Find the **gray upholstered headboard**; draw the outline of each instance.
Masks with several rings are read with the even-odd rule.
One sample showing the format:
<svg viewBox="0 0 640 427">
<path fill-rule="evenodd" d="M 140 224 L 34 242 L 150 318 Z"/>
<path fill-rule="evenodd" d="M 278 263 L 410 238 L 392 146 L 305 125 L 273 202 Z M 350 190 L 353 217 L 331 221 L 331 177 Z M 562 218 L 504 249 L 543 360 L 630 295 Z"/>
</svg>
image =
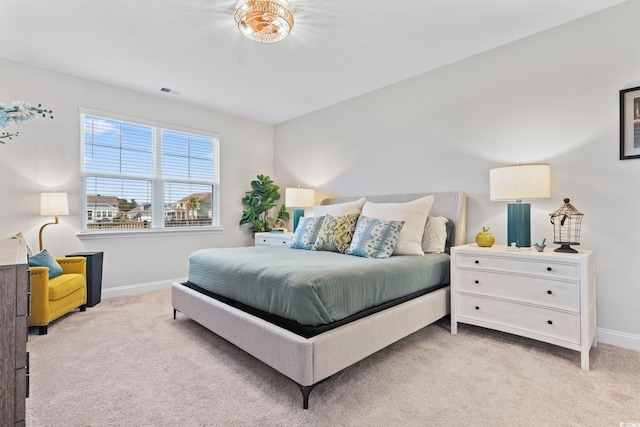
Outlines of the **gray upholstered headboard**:
<svg viewBox="0 0 640 427">
<path fill-rule="evenodd" d="M 434 193 L 420 193 L 366 196 L 366 200 L 376 203 L 401 203 L 411 201 L 429 195 L 434 195 L 434 203 L 429 212 L 429 216 L 442 216 L 450 219 L 454 221 L 453 239 L 453 245 L 461 245 L 465 243 L 466 235 L 466 194 L 463 192 L 438 192 Z M 351 197 L 342 197 L 325 199 L 320 203 L 323 205 L 348 202 L 358 199 L 363 196 L 355 196 Z"/>
</svg>

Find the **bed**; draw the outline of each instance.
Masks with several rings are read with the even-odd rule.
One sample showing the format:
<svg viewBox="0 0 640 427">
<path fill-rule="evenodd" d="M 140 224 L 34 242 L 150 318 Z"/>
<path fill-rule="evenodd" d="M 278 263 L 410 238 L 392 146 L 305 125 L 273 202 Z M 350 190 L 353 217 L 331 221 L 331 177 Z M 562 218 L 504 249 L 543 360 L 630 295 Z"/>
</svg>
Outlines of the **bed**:
<svg viewBox="0 0 640 427">
<path fill-rule="evenodd" d="M 172 302 L 175 318 L 176 312 L 180 312 L 272 367 L 296 383 L 302 393 L 304 409 L 308 408 L 309 394 L 318 383 L 364 358 L 447 315 L 450 307 L 450 292 L 448 284 L 440 284 L 426 291 L 421 290 L 400 298 L 387 298 L 387 302 L 370 307 L 359 307 L 356 314 L 334 313 L 324 310 L 317 314 L 318 318 L 327 317 L 310 329 L 298 330 L 291 326 L 299 323 L 290 321 L 283 316 L 265 314 L 265 310 L 238 302 L 241 296 L 226 297 L 186 282 L 172 284 Z M 367 196 L 365 200 L 377 203 L 399 203 L 411 201 L 433 194 L 434 200 L 428 216 L 448 217 L 455 224 L 451 238 L 451 245 L 464 244 L 466 229 L 466 195 L 462 192 L 444 192 L 378 196 Z M 283 247 L 277 252 L 270 248 L 274 256 L 289 259 L 289 254 L 308 252 Z M 359 199 L 354 197 L 323 200 L 322 205 L 339 204 Z M 416 257 L 393 256 L 400 262 L 417 261 Z M 229 257 L 235 258 L 239 249 L 228 248 Z M 335 255 L 344 258 L 343 262 L 351 262 L 350 255 Z M 266 249 L 257 247 L 240 249 L 257 251 Z M 306 308 L 300 315 L 312 316 Z M 304 256 L 322 255 L 316 252 Z"/>
</svg>

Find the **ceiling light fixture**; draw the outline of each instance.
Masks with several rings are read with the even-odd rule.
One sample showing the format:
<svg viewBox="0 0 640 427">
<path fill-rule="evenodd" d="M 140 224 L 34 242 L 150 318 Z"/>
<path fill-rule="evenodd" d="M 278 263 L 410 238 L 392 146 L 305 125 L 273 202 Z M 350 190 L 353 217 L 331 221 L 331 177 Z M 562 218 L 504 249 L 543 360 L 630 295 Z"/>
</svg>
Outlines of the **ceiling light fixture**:
<svg viewBox="0 0 640 427">
<path fill-rule="evenodd" d="M 285 0 L 241 0 L 237 5 L 234 16 L 240 32 L 248 38 L 255 41 L 266 43 L 277 42 L 287 37 L 291 30 L 294 22 L 292 13 L 288 4 Z"/>
</svg>

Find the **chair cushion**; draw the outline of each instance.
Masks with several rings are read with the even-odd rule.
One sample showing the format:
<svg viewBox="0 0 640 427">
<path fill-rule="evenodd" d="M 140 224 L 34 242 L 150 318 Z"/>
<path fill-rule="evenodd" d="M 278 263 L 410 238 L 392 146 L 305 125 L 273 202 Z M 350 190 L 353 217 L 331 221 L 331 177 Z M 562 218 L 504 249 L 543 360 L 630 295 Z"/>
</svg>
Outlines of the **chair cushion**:
<svg viewBox="0 0 640 427">
<path fill-rule="evenodd" d="M 49 299 L 53 301 L 63 298 L 68 295 L 85 286 L 85 280 L 83 274 L 63 274 L 49 280 Z"/>
</svg>

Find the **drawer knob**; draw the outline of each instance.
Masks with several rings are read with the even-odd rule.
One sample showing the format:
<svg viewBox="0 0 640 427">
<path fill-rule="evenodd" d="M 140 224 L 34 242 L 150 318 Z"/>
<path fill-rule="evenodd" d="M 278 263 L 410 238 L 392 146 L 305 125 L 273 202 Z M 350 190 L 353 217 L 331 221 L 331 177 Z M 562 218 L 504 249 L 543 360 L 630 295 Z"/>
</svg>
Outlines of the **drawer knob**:
<svg viewBox="0 0 640 427">
<path fill-rule="evenodd" d="M 475 309 L 478 310 L 480 309 L 479 306 L 475 306 Z"/>
<path fill-rule="evenodd" d="M 475 264 L 479 264 L 479 260 L 475 260 Z"/>
<path fill-rule="evenodd" d="M 551 295 L 553 293 L 551 292 L 553 291 L 549 290 L 548 289 L 547 294 Z"/>
<path fill-rule="evenodd" d="M 475 284 L 479 284 L 479 281 L 477 280 L 474 281 Z"/>
<path fill-rule="evenodd" d="M 551 267 L 547 267 L 547 271 L 550 271 L 548 272 L 552 271 L 552 268 Z"/>
<path fill-rule="evenodd" d="M 553 321 L 552 320 L 548 320 L 547 324 L 548 323 L 550 325 L 554 324 L 553 323 Z"/>
</svg>

